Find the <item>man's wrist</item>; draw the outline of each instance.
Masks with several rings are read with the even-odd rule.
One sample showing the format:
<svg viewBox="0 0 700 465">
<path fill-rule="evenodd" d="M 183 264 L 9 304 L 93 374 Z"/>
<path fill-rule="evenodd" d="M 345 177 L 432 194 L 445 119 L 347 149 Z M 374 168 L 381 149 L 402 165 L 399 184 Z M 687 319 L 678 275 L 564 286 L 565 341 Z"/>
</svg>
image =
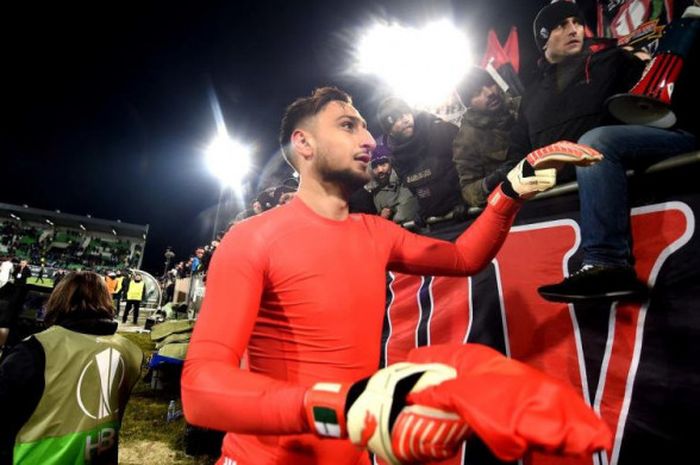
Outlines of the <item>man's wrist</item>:
<svg viewBox="0 0 700 465">
<path fill-rule="evenodd" d="M 347 384 L 337 383 L 320 382 L 308 389 L 304 397 L 304 409 L 308 426 L 310 431 L 322 437 L 343 438 L 347 437 L 347 431 L 345 411 L 345 406 L 348 392 L 351 385 Z"/>
</svg>

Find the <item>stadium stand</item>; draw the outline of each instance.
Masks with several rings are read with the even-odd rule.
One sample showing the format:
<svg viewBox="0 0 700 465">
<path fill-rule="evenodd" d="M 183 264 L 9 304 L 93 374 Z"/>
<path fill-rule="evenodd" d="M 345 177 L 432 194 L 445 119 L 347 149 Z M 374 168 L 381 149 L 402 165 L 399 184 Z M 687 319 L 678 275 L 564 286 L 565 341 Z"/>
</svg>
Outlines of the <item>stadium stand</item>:
<svg viewBox="0 0 700 465">
<path fill-rule="evenodd" d="M 0 254 L 28 260 L 31 266 L 36 267 L 43 262 L 47 272 L 60 269 L 67 270 L 88 269 L 101 273 L 118 268 L 140 268 L 149 225 L 139 225 L 87 217 L 0 203 Z"/>
</svg>

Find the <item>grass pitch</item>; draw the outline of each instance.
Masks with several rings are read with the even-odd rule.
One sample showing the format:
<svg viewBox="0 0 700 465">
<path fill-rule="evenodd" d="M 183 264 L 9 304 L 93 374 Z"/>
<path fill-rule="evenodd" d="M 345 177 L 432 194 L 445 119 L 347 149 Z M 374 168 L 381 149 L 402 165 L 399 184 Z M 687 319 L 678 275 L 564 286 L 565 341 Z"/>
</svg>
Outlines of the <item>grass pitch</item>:
<svg viewBox="0 0 700 465">
<path fill-rule="evenodd" d="M 170 422 L 166 421 L 167 411 L 170 400 L 178 400 L 178 409 L 182 409 L 179 400 L 179 384 L 172 383 L 159 390 L 152 389 L 150 383 L 143 381 L 148 369 L 144 366 L 142 370 L 142 377 L 134 388 L 126 410 L 120 434 L 119 457 L 119 465 L 213 465 L 218 457 L 206 455 L 190 456 L 186 454 L 184 441 L 186 424 L 182 417 Z M 138 345 L 148 358 L 154 350 L 154 344 L 147 333 L 119 333 Z"/>
</svg>

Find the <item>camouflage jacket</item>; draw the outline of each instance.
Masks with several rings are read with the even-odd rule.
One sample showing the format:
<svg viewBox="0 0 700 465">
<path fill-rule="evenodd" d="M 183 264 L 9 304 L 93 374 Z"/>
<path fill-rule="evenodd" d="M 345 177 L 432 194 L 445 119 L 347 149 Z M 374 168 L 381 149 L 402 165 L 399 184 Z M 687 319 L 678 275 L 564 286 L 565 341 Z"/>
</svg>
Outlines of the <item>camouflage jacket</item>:
<svg viewBox="0 0 700 465">
<path fill-rule="evenodd" d="M 512 98 L 506 96 L 506 104 L 503 110 L 496 114 L 489 114 L 468 109 L 464 115 L 459 131 L 453 142 L 453 159 L 458 174 L 463 199 L 470 207 L 484 207 L 490 189 L 504 179 L 506 174 L 518 160 L 508 160 L 507 156 L 508 152 L 510 129 L 515 124 L 517 112 L 520 102 L 520 97 Z M 490 186 L 484 187 L 483 179 L 490 176 L 493 181 Z"/>
</svg>

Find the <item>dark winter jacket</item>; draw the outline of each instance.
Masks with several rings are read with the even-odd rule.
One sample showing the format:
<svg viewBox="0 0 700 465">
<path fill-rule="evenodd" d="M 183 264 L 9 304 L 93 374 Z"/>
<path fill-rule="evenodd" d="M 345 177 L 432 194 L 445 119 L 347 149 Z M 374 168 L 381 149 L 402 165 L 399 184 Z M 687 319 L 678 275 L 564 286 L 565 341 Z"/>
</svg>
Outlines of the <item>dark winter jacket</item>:
<svg viewBox="0 0 700 465">
<path fill-rule="evenodd" d="M 458 127 L 426 112 L 417 112 L 414 117 L 414 133 L 412 139 L 400 144 L 395 144 L 388 140 L 393 154 L 393 167 L 399 175 L 401 181 L 418 199 L 420 217 L 442 216 L 450 212 L 458 205 L 462 205 L 458 176 L 452 160 L 452 143 L 458 131 Z"/>
<path fill-rule="evenodd" d="M 645 64 L 630 53 L 620 48 L 612 48 L 593 53 L 587 50 L 577 56 L 558 64 L 543 63 L 541 67 L 541 76 L 524 94 L 517 122 L 511 134 L 511 145 L 507 158 L 516 162 L 533 150 L 561 140 L 576 142 L 587 131 L 600 126 L 612 124 L 622 124 L 610 115 L 605 104 L 606 99 L 614 94 L 626 92 L 634 85 L 641 75 Z M 573 170 L 568 177 L 573 178 Z"/>
</svg>

